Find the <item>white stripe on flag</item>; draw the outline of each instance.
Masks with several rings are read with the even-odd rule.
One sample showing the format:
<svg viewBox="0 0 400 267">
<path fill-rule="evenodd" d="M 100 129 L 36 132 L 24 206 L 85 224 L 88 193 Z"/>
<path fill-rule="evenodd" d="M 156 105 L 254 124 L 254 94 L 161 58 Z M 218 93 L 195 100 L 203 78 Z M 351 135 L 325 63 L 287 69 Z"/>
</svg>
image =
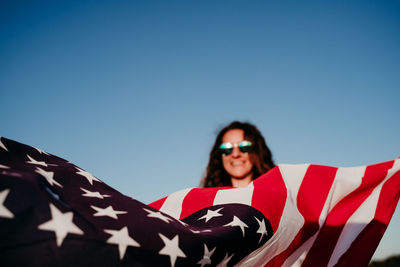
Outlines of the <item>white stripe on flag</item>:
<svg viewBox="0 0 400 267">
<path fill-rule="evenodd" d="M 278 165 L 287 189 L 287 197 L 281 219 L 277 230 L 266 244 L 251 253 L 239 262 L 237 266 L 261 266 L 268 262 L 274 257 L 286 249 L 295 237 L 298 232 L 304 224 L 304 219 L 297 209 L 297 195 L 306 172 L 310 164 L 297 164 L 295 165 L 284 164 Z"/>
<path fill-rule="evenodd" d="M 187 188 L 189 189 L 184 189 L 169 195 L 159 210 L 179 220 L 182 209 L 182 205 L 183 201 L 186 196 L 192 189 L 193 188 Z"/>
<path fill-rule="evenodd" d="M 318 235 L 319 231 L 316 233 L 310 238 L 305 242 L 295 251 L 288 257 L 282 265 L 282 267 L 296 267 L 301 266 L 304 260 L 307 255 L 308 250 L 311 248 L 314 242 Z"/>
<path fill-rule="evenodd" d="M 213 205 L 227 204 L 234 203 L 238 203 L 242 204 L 251 205 L 252 197 L 254 188 L 253 183 L 250 183 L 247 187 L 243 188 L 225 189 L 219 190 L 216 195 L 214 199 Z"/>
<path fill-rule="evenodd" d="M 361 166 L 357 167 L 342 167 L 338 168 L 335 178 L 334 183 L 331 188 L 331 190 L 328 197 L 327 202 L 330 201 L 330 205 L 329 212 L 335 207 L 335 205 L 343 199 L 361 185 L 365 172 L 367 166 Z M 329 199 L 330 196 L 333 199 Z"/>
<path fill-rule="evenodd" d="M 342 231 L 328 264 L 329 267 L 335 265 L 340 258 L 349 248 L 351 244 L 357 237 L 369 222 L 374 218 L 380 194 L 383 184 L 395 173 L 400 170 L 400 160 L 396 159 L 392 168 L 389 170 L 387 175 L 383 181 L 375 188 L 371 194 L 353 214 L 348 220 Z"/>
<path fill-rule="evenodd" d="M 345 197 L 350 193 L 356 189 L 361 184 L 365 171 L 365 165 L 360 167 L 348 167 L 338 168 L 333 183 L 331 187 L 319 219 L 319 227 L 321 228 L 325 222 L 328 214 L 339 201 Z M 282 266 L 300 266 L 304 260 L 308 252 L 312 246 L 320 231 L 320 229 L 311 237 L 295 251 L 288 257 Z"/>
</svg>

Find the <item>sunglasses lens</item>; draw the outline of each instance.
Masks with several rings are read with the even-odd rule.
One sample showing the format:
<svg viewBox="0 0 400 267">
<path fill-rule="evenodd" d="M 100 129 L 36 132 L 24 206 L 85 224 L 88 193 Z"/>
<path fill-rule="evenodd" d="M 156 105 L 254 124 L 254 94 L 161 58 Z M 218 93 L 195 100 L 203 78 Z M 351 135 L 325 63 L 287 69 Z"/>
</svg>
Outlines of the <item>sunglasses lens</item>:
<svg viewBox="0 0 400 267">
<path fill-rule="evenodd" d="M 233 149 L 231 148 L 227 148 L 223 149 L 221 149 L 219 150 L 223 153 L 222 154 L 228 155 L 232 153 L 233 151 Z"/>
<path fill-rule="evenodd" d="M 233 151 L 233 146 L 232 144 L 228 142 L 229 143 L 225 143 L 221 144 L 219 148 L 221 152 L 222 153 L 226 155 L 228 155 L 232 153 Z"/>
<path fill-rule="evenodd" d="M 221 144 L 219 148 L 222 154 L 228 155 L 232 153 L 233 151 L 233 145 L 230 143 L 229 142 Z M 240 143 L 238 147 L 239 147 L 239 149 L 242 153 L 246 153 L 252 151 L 252 144 L 250 141 L 246 141 L 246 140 Z"/>
<path fill-rule="evenodd" d="M 239 145 L 239 147 L 240 151 L 244 153 L 252 151 L 252 143 L 249 141 L 242 141 Z"/>
</svg>

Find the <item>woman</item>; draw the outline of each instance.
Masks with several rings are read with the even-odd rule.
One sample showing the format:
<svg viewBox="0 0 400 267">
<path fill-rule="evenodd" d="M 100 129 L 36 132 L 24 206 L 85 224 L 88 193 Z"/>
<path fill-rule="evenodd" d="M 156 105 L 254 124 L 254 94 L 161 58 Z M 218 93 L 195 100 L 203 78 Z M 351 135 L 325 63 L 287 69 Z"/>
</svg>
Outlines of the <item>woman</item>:
<svg viewBox="0 0 400 267">
<path fill-rule="evenodd" d="M 202 180 L 201 186 L 206 187 L 226 186 L 241 187 L 245 187 L 253 180 L 274 167 L 275 165 L 272 159 L 272 155 L 262 135 L 255 125 L 245 122 L 234 121 L 222 129 L 217 136 L 215 143 L 210 153 L 210 157 L 205 176 Z"/>
</svg>

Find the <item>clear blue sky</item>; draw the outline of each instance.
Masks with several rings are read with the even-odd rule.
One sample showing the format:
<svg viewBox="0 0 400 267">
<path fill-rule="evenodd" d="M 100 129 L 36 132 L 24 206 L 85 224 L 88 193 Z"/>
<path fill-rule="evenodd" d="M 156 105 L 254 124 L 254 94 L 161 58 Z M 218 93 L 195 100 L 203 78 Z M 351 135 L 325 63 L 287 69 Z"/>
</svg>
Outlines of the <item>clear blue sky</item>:
<svg viewBox="0 0 400 267">
<path fill-rule="evenodd" d="M 207 164 L 208 154 L 218 129 L 233 120 L 248 120 L 260 128 L 273 152 L 276 163 L 315 163 L 338 166 L 358 166 L 394 159 L 400 155 L 400 1 L 329 1 L 220 1 L 22 1 L 2 0 L 0 7 L 0 135 L 24 143 L 35 146 L 73 162 L 123 193 L 147 203 L 184 188 L 197 186 Z M 400 253 L 400 213 L 398 208 L 374 258 L 380 258 Z"/>
</svg>

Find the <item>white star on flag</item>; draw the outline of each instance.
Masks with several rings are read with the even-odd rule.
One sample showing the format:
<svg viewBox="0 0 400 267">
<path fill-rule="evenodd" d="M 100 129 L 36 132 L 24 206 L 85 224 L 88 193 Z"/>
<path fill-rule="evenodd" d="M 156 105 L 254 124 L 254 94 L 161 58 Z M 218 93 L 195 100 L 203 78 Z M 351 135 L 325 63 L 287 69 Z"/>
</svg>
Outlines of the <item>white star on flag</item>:
<svg viewBox="0 0 400 267">
<path fill-rule="evenodd" d="M 85 177 L 89 182 L 92 186 L 93 184 L 93 180 L 98 182 L 102 182 L 100 180 L 95 177 L 91 174 L 77 167 L 75 168 L 78 169 L 77 175 L 78 174 Z"/>
<path fill-rule="evenodd" d="M 218 267 L 224 267 L 228 266 L 228 262 L 230 261 L 234 254 L 233 254 L 230 256 L 228 256 L 228 253 L 227 253 L 224 258 L 217 266 Z"/>
<path fill-rule="evenodd" d="M 0 147 L 7 151 L 8 151 L 8 150 L 4 144 L 2 143 L 1 138 L 0 136 Z"/>
<path fill-rule="evenodd" d="M 118 230 L 105 229 L 104 232 L 108 233 L 108 234 L 112 235 L 106 242 L 110 244 L 114 244 L 118 245 L 120 260 L 122 260 L 126 252 L 127 246 L 140 247 L 140 244 L 134 240 L 134 239 L 129 236 L 128 228 L 126 226 Z"/>
<path fill-rule="evenodd" d="M 48 166 L 45 162 L 41 161 L 37 161 L 27 154 L 27 156 L 28 158 L 30 160 L 25 162 L 32 164 L 39 165 L 46 167 Z"/>
<path fill-rule="evenodd" d="M 5 169 L 11 169 L 9 168 L 11 167 L 7 166 L 0 164 L 0 168 Z"/>
<path fill-rule="evenodd" d="M 80 189 L 84 191 L 86 193 L 81 195 L 87 197 L 94 197 L 98 198 L 103 199 L 106 197 L 110 197 L 110 195 L 104 195 L 99 192 L 93 192 L 85 189 L 81 187 Z"/>
<path fill-rule="evenodd" d="M 48 155 L 50 154 L 46 152 L 41 150 L 41 149 L 34 147 L 40 154 L 44 154 Z"/>
<path fill-rule="evenodd" d="M 54 231 L 56 236 L 56 242 L 58 247 L 61 246 L 68 233 L 82 235 L 85 233 L 72 222 L 73 218 L 73 212 L 71 211 L 63 213 L 54 205 L 51 203 L 49 203 L 52 219 L 38 226 L 38 229 L 48 231 Z"/>
<path fill-rule="evenodd" d="M 219 209 L 214 211 L 212 210 L 207 210 L 207 214 L 198 219 L 199 220 L 204 219 L 205 217 L 205 222 L 208 222 L 211 218 L 215 217 L 224 216 L 218 212 L 224 208 L 219 208 Z"/>
<path fill-rule="evenodd" d="M 36 172 L 43 176 L 48 182 L 52 187 L 54 184 L 62 188 L 63 186 L 56 181 L 54 179 L 54 172 L 48 172 L 38 167 L 37 167 L 35 171 Z"/>
<path fill-rule="evenodd" d="M 91 205 L 92 208 L 98 212 L 92 215 L 95 216 L 107 216 L 116 219 L 118 219 L 117 214 L 125 214 L 128 212 L 126 211 L 118 211 L 114 210 L 112 206 L 108 206 L 107 208 L 102 208 Z"/>
<path fill-rule="evenodd" d="M 242 231 L 243 235 L 244 238 L 245 233 L 245 229 L 244 231 L 245 226 L 247 228 L 249 227 L 242 221 L 238 218 L 239 217 L 234 216 L 232 222 L 229 223 L 223 226 L 230 226 L 234 227 L 235 226 L 239 226 Z"/>
<path fill-rule="evenodd" d="M 211 259 L 210 259 L 216 248 L 215 246 L 210 252 L 206 244 L 204 244 L 204 254 L 203 258 L 196 264 L 200 264 L 201 266 L 202 267 L 205 265 L 207 265 L 211 264 Z"/>
<path fill-rule="evenodd" d="M 260 233 L 261 235 L 260 239 L 258 243 L 260 243 L 264 235 L 265 235 L 269 233 L 267 232 L 265 222 L 263 218 L 260 222 L 256 216 L 255 218 L 257 221 L 259 225 L 259 230 L 258 228 L 257 233 Z"/>
<path fill-rule="evenodd" d="M 170 262 L 172 267 L 174 266 L 177 258 L 178 257 L 186 258 L 186 256 L 183 251 L 179 248 L 179 236 L 175 235 L 171 240 L 166 237 L 160 233 L 159 234 L 160 238 L 161 238 L 165 245 L 159 252 L 160 255 L 165 255 L 170 257 Z"/>
<path fill-rule="evenodd" d="M 170 223 L 168 222 L 172 221 L 172 219 L 164 215 L 160 212 L 159 211 L 157 212 L 152 211 L 144 208 L 144 210 L 148 213 L 147 217 L 157 218 L 167 223 Z"/>
<path fill-rule="evenodd" d="M 10 218 L 8 219 L 14 218 L 14 214 L 4 206 L 4 203 L 10 191 L 10 189 L 6 189 L 0 192 L 0 218 Z"/>
</svg>

